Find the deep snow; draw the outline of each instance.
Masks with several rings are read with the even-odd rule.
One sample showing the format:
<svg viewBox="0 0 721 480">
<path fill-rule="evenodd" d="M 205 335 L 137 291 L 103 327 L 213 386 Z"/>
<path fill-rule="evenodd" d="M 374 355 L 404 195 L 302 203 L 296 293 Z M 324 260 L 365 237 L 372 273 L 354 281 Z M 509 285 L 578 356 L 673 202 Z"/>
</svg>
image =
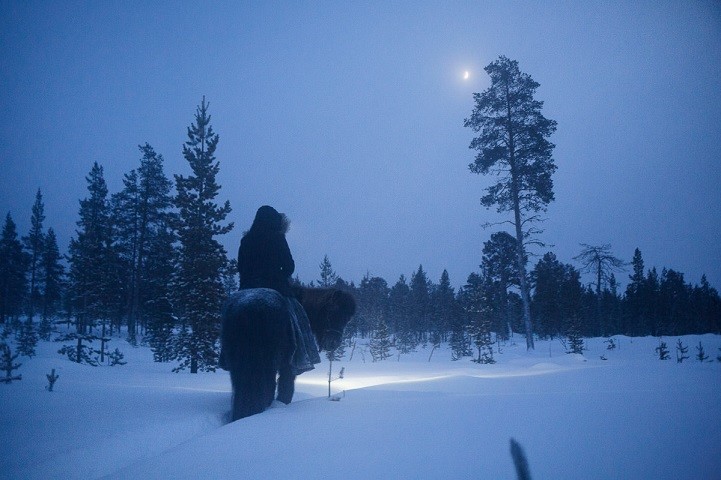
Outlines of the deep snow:
<svg viewBox="0 0 721 480">
<path fill-rule="evenodd" d="M 298 378 L 296 397 L 291 406 L 276 405 L 264 413 L 229 424 L 230 384 L 227 372 L 192 374 L 170 372 L 174 365 L 154 363 L 147 347 L 132 347 L 117 339 L 109 345 L 124 352 L 128 365 L 92 367 L 74 364 L 56 353 L 61 343 L 40 343 L 37 357 L 20 359 L 23 380 L 0 386 L 0 478 L 22 479 L 163 478 L 291 478 L 368 479 L 378 478 L 515 479 L 508 443 L 512 436 L 524 447 L 534 479 L 721 479 L 721 363 L 716 360 L 721 342 L 721 336 L 682 336 L 692 358 L 679 365 L 673 356 L 676 337 L 665 338 L 673 358 L 660 362 L 654 351 L 659 339 L 615 337 L 619 347 L 608 352 L 602 338 L 588 340 L 584 356 L 564 354 L 560 341 L 537 341 L 537 351 L 527 354 L 522 336 L 495 354 L 495 365 L 478 365 L 466 359 L 452 362 L 447 347 L 435 351 L 429 363 L 430 348 L 375 364 L 359 344 L 351 361 L 334 362 L 335 372 L 345 366 L 345 378 L 333 382 L 332 389 L 341 401 L 327 400 L 327 361 Z M 713 362 L 701 363 L 692 356 L 700 340 Z M 53 367 L 60 376 L 53 392 L 46 391 L 46 375 Z"/>
</svg>

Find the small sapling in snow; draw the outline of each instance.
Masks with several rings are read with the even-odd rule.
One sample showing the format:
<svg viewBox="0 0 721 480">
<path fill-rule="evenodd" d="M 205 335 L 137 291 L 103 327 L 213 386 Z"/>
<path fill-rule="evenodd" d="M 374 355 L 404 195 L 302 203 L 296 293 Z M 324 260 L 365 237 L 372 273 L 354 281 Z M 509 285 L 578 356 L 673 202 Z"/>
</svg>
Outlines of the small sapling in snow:
<svg viewBox="0 0 721 480">
<path fill-rule="evenodd" d="M 677 363 L 682 363 L 683 361 L 684 360 L 689 358 L 688 354 L 687 356 L 688 351 L 688 347 L 683 345 L 681 339 L 677 339 L 676 351 Z"/>
<path fill-rule="evenodd" d="M 121 365 L 125 365 L 127 362 L 123 360 L 125 355 L 116 347 L 114 351 L 107 354 L 109 362 L 110 362 L 110 366 Z"/>
<path fill-rule="evenodd" d="M 46 388 L 49 392 L 52 392 L 55 383 L 59 377 L 60 376 L 55 373 L 55 369 L 52 369 L 51 373 L 50 374 L 46 374 L 49 384 Z"/>
<path fill-rule="evenodd" d="M 607 350 L 612 350 L 616 349 L 616 344 L 614 339 L 613 338 L 609 338 L 604 341 L 607 345 Z"/>
<path fill-rule="evenodd" d="M 669 352 L 667 345 L 664 341 L 660 340 L 660 342 L 659 346 L 655 348 L 655 350 L 659 356 L 660 361 L 661 360 L 666 360 L 670 359 Z"/>
<path fill-rule="evenodd" d="M 22 375 L 13 375 L 13 371 L 18 369 L 23 364 L 19 363 L 14 363 L 20 353 L 13 355 L 10 348 L 7 344 L 3 343 L 0 347 L 1 352 L 0 355 L 0 369 L 6 373 L 4 378 L 0 378 L 0 382 L 3 382 L 7 384 L 13 381 L 22 379 Z"/>
<path fill-rule="evenodd" d="M 336 380 L 343 379 L 344 377 L 344 367 L 342 367 L 340 371 L 336 377 L 333 377 L 332 370 L 333 361 L 335 358 L 334 352 L 327 352 L 327 357 L 329 360 L 328 385 L 328 398 L 332 400 L 340 400 L 331 396 L 331 383 Z"/>
<path fill-rule="evenodd" d="M 696 347 L 697 353 L 696 358 L 701 362 L 705 362 L 709 358 L 707 354 L 705 352 L 701 342 L 698 343 L 700 344 Z"/>
</svg>

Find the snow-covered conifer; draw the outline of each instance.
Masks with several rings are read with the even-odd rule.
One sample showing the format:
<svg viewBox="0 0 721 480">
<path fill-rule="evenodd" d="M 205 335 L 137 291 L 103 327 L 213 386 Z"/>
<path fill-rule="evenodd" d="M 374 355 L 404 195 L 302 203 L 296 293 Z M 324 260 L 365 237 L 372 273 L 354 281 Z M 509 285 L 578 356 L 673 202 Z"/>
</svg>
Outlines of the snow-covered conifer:
<svg viewBox="0 0 721 480">
<path fill-rule="evenodd" d="M 391 342 L 388 328 L 384 320 L 381 319 L 372 334 L 369 346 L 371 355 L 374 362 L 378 361 L 382 361 L 390 357 Z"/>
<path fill-rule="evenodd" d="M 212 131 L 208 106 L 204 97 L 196 111 L 195 123 L 188 127 L 188 140 L 183 147 L 183 154 L 192 169 L 190 176 L 175 175 L 177 194 L 174 201 L 178 210 L 177 233 L 180 244 L 174 283 L 175 301 L 182 328 L 176 343 L 176 356 L 180 363 L 176 372 L 189 367 L 191 374 L 201 371 L 214 371 L 218 362 L 217 344 L 220 332 L 220 315 L 221 305 L 226 296 L 223 285 L 222 272 L 227 260 L 226 250 L 214 237 L 230 232 L 234 224 L 221 225 L 232 209 L 227 201 L 220 207 L 215 200 L 221 187 L 215 180 L 220 168 L 214 154 L 220 137 Z"/>
</svg>

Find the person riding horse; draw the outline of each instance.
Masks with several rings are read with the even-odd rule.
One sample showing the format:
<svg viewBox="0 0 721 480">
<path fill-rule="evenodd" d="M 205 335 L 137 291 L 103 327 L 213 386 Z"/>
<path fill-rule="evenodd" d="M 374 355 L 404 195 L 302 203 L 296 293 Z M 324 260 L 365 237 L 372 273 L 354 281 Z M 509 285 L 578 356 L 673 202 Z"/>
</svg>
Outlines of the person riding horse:
<svg viewBox="0 0 721 480">
<path fill-rule="evenodd" d="M 291 326 L 294 333 L 295 348 L 291 363 L 295 375 L 314 369 L 314 364 L 320 363 L 319 349 L 310 327 L 310 323 L 305 311 L 296 298 L 291 285 L 291 277 L 295 269 L 295 264 L 285 236 L 289 226 L 289 221 L 285 214 L 280 213 L 272 207 L 265 205 L 258 209 L 251 227 L 242 237 L 238 253 L 238 269 L 240 276 L 240 289 L 270 288 L 279 292 L 288 300 Z M 225 368 L 223 355 L 221 351 L 221 368 Z"/>
</svg>

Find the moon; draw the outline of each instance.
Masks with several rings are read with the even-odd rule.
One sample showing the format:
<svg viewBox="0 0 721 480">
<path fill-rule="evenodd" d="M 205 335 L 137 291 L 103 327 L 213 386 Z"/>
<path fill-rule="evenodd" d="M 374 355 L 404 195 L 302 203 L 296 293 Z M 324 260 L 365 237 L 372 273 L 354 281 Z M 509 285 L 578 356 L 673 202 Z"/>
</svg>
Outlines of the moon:
<svg viewBox="0 0 721 480">
<path fill-rule="evenodd" d="M 470 75 L 470 72 L 466 70 L 463 74 L 463 78 L 464 80 L 468 80 Z"/>
</svg>

